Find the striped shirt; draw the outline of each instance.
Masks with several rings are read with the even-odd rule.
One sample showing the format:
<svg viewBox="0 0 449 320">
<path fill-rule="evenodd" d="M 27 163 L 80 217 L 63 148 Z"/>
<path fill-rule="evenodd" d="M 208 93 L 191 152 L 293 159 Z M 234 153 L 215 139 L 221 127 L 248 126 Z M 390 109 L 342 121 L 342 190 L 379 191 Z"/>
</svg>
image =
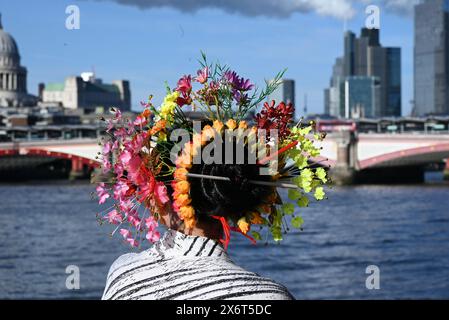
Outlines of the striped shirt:
<svg viewBox="0 0 449 320">
<path fill-rule="evenodd" d="M 294 299 L 285 287 L 267 278 L 262 277 L 252 272 L 247 271 L 233 263 L 224 249 L 219 242 L 205 237 L 195 236 L 189 236 L 173 230 L 168 230 L 160 240 L 149 249 L 139 253 L 131 253 L 120 256 L 110 267 L 102 299 L 108 300 L 119 299 L 159 299 L 202 300 L 207 299 L 222 300 L 227 299 L 250 300 L 289 300 Z"/>
</svg>

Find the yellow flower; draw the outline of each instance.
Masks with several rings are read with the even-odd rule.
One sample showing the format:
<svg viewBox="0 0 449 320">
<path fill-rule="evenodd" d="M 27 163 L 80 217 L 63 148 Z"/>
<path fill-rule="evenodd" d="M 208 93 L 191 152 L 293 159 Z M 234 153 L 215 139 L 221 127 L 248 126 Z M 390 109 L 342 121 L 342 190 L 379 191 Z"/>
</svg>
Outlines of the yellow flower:
<svg viewBox="0 0 449 320">
<path fill-rule="evenodd" d="M 243 217 L 238 220 L 237 224 L 239 228 L 242 232 L 242 233 L 246 234 L 249 230 L 250 226 L 251 225 L 247 222 L 245 217 Z"/>
<path fill-rule="evenodd" d="M 176 101 L 179 96 L 179 91 L 175 91 L 166 95 L 162 104 L 160 108 L 160 117 L 165 120 L 170 121 L 173 119 L 174 111 L 177 105 Z"/>
<path fill-rule="evenodd" d="M 226 127 L 227 125 L 228 129 L 232 130 L 236 128 L 237 126 L 237 124 L 235 120 L 234 119 L 229 119 L 226 123 Z"/>
</svg>

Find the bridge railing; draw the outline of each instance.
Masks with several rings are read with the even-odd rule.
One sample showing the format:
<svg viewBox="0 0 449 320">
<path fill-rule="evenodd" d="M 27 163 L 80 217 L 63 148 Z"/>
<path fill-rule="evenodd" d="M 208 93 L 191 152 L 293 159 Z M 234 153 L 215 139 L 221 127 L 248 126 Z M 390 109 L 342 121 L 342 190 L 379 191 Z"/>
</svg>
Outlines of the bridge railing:
<svg viewBox="0 0 449 320">
<path fill-rule="evenodd" d="M 54 140 L 90 139 L 98 138 L 105 133 L 105 127 L 92 125 L 73 125 L 69 126 L 35 126 L 27 127 L 29 126 L 0 127 L 0 142 L 19 141 L 31 141 Z"/>
</svg>

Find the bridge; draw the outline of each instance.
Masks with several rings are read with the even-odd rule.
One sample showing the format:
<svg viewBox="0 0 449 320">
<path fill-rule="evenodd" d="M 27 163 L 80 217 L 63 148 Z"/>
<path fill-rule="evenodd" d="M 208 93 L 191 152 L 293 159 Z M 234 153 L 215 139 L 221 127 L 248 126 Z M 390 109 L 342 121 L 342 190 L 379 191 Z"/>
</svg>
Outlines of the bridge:
<svg viewBox="0 0 449 320">
<path fill-rule="evenodd" d="M 348 184 L 359 181 L 383 181 L 389 176 L 393 181 L 410 181 L 417 182 L 423 179 L 424 169 L 428 164 L 440 164 L 449 158 L 449 133 L 427 133 L 423 132 L 405 133 L 359 133 L 353 130 L 342 130 L 329 133 L 324 141 L 320 143 L 322 153 L 321 164 L 330 166 L 334 180 L 337 184 Z M 30 161 L 37 164 L 52 160 L 63 160 L 70 165 L 70 176 L 74 178 L 86 176 L 99 164 L 96 158 L 100 149 L 98 140 L 104 129 L 100 127 L 71 126 L 62 130 L 63 134 L 55 135 L 54 128 L 38 128 L 39 136 L 23 129 L 9 128 L 10 132 L 23 132 L 20 137 L 8 142 L 0 142 L 0 169 L 7 170 L 17 167 L 29 165 Z M 449 174 L 449 160 L 446 169 Z"/>
<path fill-rule="evenodd" d="M 418 182 L 424 180 L 424 168 L 430 164 L 440 164 L 446 161 L 446 173 L 449 173 L 449 133 L 436 134 L 414 133 L 359 133 L 347 130 L 330 133 L 321 144 L 322 150 L 323 163 L 331 167 L 332 175 L 336 183 L 345 184 L 355 181 L 379 181 L 392 182 L 396 181 L 409 182 Z"/>
</svg>

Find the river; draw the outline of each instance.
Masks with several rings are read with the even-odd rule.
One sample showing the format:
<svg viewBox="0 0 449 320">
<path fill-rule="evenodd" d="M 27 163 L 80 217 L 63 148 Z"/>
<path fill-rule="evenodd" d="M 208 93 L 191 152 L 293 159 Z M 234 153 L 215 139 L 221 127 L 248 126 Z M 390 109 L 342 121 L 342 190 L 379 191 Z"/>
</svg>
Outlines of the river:
<svg viewBox="0 0 449 320">
<path fill-rule="evenodd" d="M 230 246 L 230 254 L 234 261 L 246 268 L 273 279 L 285 285 L 297 299 L 369 299 L 449 298 L 449 184 L 439 181 L 439 176 L 430 175 L 429 182 L 423 185 L 397 186 L 370 185 L 334 188 L 328 192 L 329 199 L 301 211 L 305 221 L 304 230 L 289 233 L 281 245 L 262 243 L 254 246 L 238 234 L 234 234 Z M 100 299 L 109 266 L 119 255 L 130 250 L 117 238 L 110 239 L 107 234 L 111 230 L 106 226 L 98 226 L 94 214 L 100 209 L 90 195 L 94 187 L 86 182 L 48 182 L 21 184 L 0 184 L 0 299 L 42 298 L 57 299 Z M 80 271 L 80 290 L 70 290 L 66 288 L 66 268 L 69 264 L 77 266 Z M 379 289 L 368 290 L 365 284 L 368 275 L 365 270 L 370 264 L 379 267 Z"/>
</svg>

